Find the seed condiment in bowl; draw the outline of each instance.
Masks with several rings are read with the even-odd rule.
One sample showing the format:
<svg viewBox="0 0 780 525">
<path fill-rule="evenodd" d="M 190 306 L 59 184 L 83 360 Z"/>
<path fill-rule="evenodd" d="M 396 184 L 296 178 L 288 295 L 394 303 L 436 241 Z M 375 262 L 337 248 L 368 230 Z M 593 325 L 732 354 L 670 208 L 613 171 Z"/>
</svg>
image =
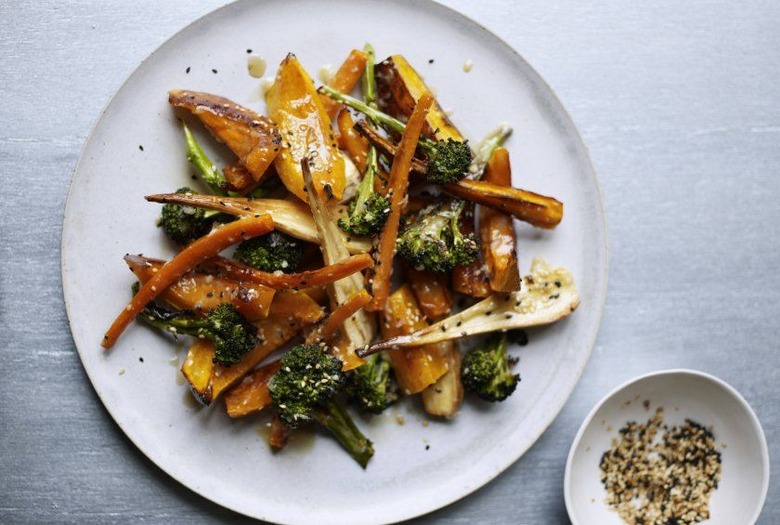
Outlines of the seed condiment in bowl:
<svg viewBox="0 0 780 525">
<path fill-rule="evenodd" d="M 745 400 L 729 385 L 705 373 L 688 370 L 672 370 L 652 373 L 630 381 L 607 395 L 591 412 L 580 429 L 570 451 L 565 474 L 565 493 L 567 509 L 573 524 L 684 524 L 704 522 L 713 524 L 754 523 L 760 512 L 768 489 L 769 469 L 767 446 L 759 421 Z"/>
</svg>

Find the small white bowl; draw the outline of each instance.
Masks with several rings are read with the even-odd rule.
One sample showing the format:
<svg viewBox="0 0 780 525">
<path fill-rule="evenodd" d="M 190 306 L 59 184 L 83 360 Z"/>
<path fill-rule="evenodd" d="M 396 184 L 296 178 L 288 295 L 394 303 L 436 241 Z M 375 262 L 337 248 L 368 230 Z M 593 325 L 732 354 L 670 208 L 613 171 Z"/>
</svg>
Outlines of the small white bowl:
<svg viewBox="0 0 780 525">
<path fill-rule="evenodd" d="M 722 479 L 710 502 L 711 519 L 705 523 L 716 525 L 753 524 L 758 518 L 766 497 L 769 481 L 769 464 L 767 443 L 759 420 L 743 397 L 732 387 L 723 381 L 703 372 L 679 369 L 655 372 L 633 379 L 612 391 L 597 404 L 584 421 L 575 438 L 568 457 L 564 481 L 565 503 L 573 525 L 622 525 L 622 520 L 605 502 L 606 492 L 601 482 L 599 465 L 602 454 L 611 447 L 611 440 L 628 421 L 646 422 L 660 405 L 664 408 L 664 424 L 682 424 L 686 417 L 712 429 L 722 455 Z M 645 407 L 644 400 L 649 400 L 649 408 Z"/>
</svg>

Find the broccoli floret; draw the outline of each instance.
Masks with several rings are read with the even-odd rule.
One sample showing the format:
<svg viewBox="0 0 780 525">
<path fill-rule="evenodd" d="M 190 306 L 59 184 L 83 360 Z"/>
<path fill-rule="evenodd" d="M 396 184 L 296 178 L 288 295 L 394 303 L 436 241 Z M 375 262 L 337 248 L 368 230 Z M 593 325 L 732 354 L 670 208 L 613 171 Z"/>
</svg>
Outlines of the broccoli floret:
<svg viewBox="0 0 780 525">
<path fill-rule="evenodd" d="M 449 200 L 444 202 L 431 205 L 420 211 L 416 218 L 406 227 L 399 237 L 397 243 L 398 253 L 412 263 L 415 268 L 436 272 L 448 272 L 458 265 L 467 265 L 476 260 L 479 248 L 474 234 L 463 235 L 458 225 L 459 219 L 464 207 L 464 201 L 456 200 Z"/>
<path fill-rule="evenodd" d="M 470 351 L 464 356 L 461 369 L 462 381 L 465 389 L 478 395 L 481 399 L 492 402 L 503 401 L 514 392 L 520 379 L 519 374 L 512 374 L 510 367 L 514 363 L 507 354 L 507 335 L 502 334 L 491 339 L 485 347 L 474 349 Z"/>
<path fill-rule="evenodd" d="M 441 141 L 432 140 L 426 137 L 420 137 L 418 147 L 425 154 L 427 162 L 426 181 L 433 184 L 444 184 L 457 182 L 465 176 L 468 171 L 472 158 L 472 153 L 467 141 L 457 141 L 451 138 Z M 386 128 L 398 133 L 403 133 L 406 124 L 397 119 L 360 100 L 324 85 L 319 88 L 319 92 L 326 94 L 333 99 L 346 105 L 364 114 L 374 122 L 378 122 Z"/>
<path fill-rule="evenodd" d="M 361 410 L 377 414 L 381 413 L 398 399 L 397 389 L 391 378 L 389 362 L 382 358 L 378 353 L 367 359 L 363 365 L 347 373 L 347 382 L 346 391 L 351 402 Z"/>
<path fill-rule="evenodd" d="M 376 149 L 371 145 L 368 152 L 366 171 L 362 180 L 359 184 L 356 197 L 350 202 L 348 215 L 347 219 L 339 219 L 338 224 L 341 229 L 352 235 L 361 237 L 375 235 L 379 233 L 387 220 L 390 213 L 390 203 L 388 199 L 374 191 L 374 184 L 375 176 L 378 171 L 378 166 Z"/>
<path fill-rule="evenodd" d="M 269 388 L 273 404 L 280 419 L 292 428 L 313 420 L 327 428 L 358 463 L 364 468 L 373 454 L 372 443 L 360 432 L 347 412 L 334 398 L 344 384 L 345 376 L 341 370 L 342 362 L 337 358 L 326 353 L 321 347 L 314 345 L 297 345 L 289 350 L 281 359 L 279 370 L 270 381 Z"/>
<path fill-rule="evenodd" d="M 472 158 L 472 153 L 467 141 L 459 141 L 450 138 L 431 144 L 426 141 L 421 142 L 420 146 L 426 154 L 427 159 L 426 181 L 433 184 L 446 184 L 456 182 L 463 178 L 467 171 Z"/>
<path fill-rule="evenodd" d="M 303 242 L 278 231 L 273 231 L 267 234 L 242 242 L 237 248 L 234 255 L 235 259 L 254 268 L 268 272 L 281 271 L 287 273 L 295 272 L 299 267 L 302 261 L 304 248 Z"/>
<path fill-rule="evenodd" d="M 214 219 L 214 214 L 209 214 L 205 209 L 179 204 L 167 203 L 162 207 L 160 225 L 169 238 L 180 245 L 186 245 L 209 232 Z M 188 187 L 182 187 L 175 192 L 179 194 L 191 194 L 196 193 Z"/>
<path fill-rule="evenodd" d="M 169 311 L 151 302 L 138 317 L 155 327 L 174 334 L 184 334 L 207 339 L 213 341 L 215 348 L 214 362 L 224 366 L 229 366 L 240 361 L 243 356 L 255 347 L 258 342 L 257 329 L 230 304 L 221 304 L 207 313 L 206 317 L 197 317 L 192 311 Z"/>
</svg>

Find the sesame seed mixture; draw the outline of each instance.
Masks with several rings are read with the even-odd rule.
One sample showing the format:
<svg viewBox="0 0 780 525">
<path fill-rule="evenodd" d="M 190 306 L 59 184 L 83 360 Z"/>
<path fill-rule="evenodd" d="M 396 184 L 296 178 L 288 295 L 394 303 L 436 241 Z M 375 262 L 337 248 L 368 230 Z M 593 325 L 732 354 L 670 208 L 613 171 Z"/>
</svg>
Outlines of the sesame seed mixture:
<svg viewBox="0 0 780 525">
<path fill-rule="evenodd" d="M 721 453 L 716 449 L 717 444 L 711 430 L 689 419 L 679 426 L 663 425 L 663 408 L 659 407 L 647 423 L 628 422 L 620 431 L 620 438 L 613 438 L 611 449 L 604 453 L 600 462 L 601 480 L 607 492 L 606 503 L 619 513 L 624 522 L 630 525 L 681 525 L 701 522 L 710 518 L 709 501 L 721 478 Z"/>
</svg>

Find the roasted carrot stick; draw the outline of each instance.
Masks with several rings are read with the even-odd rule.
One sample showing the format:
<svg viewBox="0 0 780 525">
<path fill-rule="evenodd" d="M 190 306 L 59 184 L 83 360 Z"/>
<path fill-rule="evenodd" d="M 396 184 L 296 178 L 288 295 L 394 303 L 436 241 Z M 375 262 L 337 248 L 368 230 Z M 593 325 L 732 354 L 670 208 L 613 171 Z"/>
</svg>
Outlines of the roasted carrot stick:
<svg viewBox="0 0 780 525">
<path fill-rule="evenodd" d="M 268 316 L 270 306 L 276 292 L 273 288 L 254 283 L 247 287 L 237 280 L 205 273 L 188 272 L 160 294 L 159 299 L 180 310 L 190 310 L 205 313 L 223 303 L 231 304 L 250 321 L 258 320 Z M 162 267 L 166 261 L 153 259 L 138 255 L 126 255 L 124 260 L 142 284 L 152 278 Z"/>
<path fill-rule="evenodd" d="M 367 139 L 360 135 L 355 129 L 355 124 L 348 109 L 345 106 L 338 114 L 337 119 L 337 123 L 340 134 L 341 148 L 346 150 L 356 167 L 362 172 L 365 168 L 369 144 Z"/>
<path fill-rule="evenodd" d="M 223 275 L 236 280 L 254 282 L 276 289 L 303 288 L 332 283 L 371 266 L 373 262 L 369 254 L 363 254 L 351 256 L 343 261 L 314 270 L 291 274 L 272 273 L 260 271 L 233 260 L 220 257 L 214 258 L 209 264 L 216 266 Z"/>
<path fill-rule="evenodd" d="M 516 188 L 497 185 L 487 181 L 478 181 L 463 179 L 457 183 L 446 185 L 442 187 L 446 192 L 474 203 L 489 207 L 498 211 L 509 214 L 515 218 L 541 228 L 553 228 L 560 223 L 563 213 L 563 204 L 551 197 L 546 196 Z M 355 129 L 364 136 L 381 151 L 390 156 L 395 156 L 399 148 L 389 140 L 378 134 L 373 128 L 362 122 L 355 123 Z M 411 164 L 412 171 L 417 174 L 424 174 L 427 169 L 425 162 L 414 157 Z"/>
<path fill-rule="evenodd" d="M 447 193 L 496 210 L 511 215 L 520 220 L 541 228 L 550 229 L 554 228 L 561 222 L 563 215 L 563 204 L 556 199 L 516 188 L 499 186 L 485 181 L 476 181 L 464 179 L 455 184 L 449 184 L 442 187 Z"/>
<path fill-rule="evenodd" d="M 516 237 L 512 217 L 484 206 L 480 208 L 479 227 L 482 254 L 486 267 L 491 289 L 500 292 L 509 292 L 518 290 L 521 284 L 516 249 Z M 495 150 L 487 166 L 484 176 L 485 181 L 501 186 L 507 187 L 511 185 L 511 170 L 508 150 L 501 147 Z"/>
<path fill-rule="evenodd" d="M 164 265 L 153 277 L 143 284 L 138 292 L 121 312 L 104 336 L 102 346 L 106 349 L 111 348 L 124 330 L 149 302 L 153 300 L 169 286 L 178 281 L 180 277 L 199 264 L 212 257 L 235 243 L 267 233 L 273 229 L 273 221 L 269 215 L 264 215 L 257 218 L 242 219 L 224 225 L 195 241 L 186 247 L 171 260 Z"/>
<path fill-rule="evenodd" d="M 372 286 L 373 300 L 367 308 L 375 311 L 383 309 L 390 292 L 390 280 L 392 272 L 393 258 L 396 245 L 403 202 L 406 197 L 412 160 L 427 113 L 434 99 L 430 93 L 426 92 L 419 100 L 407 124 L 400 141 L 397 153 L 393 161 L 390 175 L 388 193 L 391 204 L 391 210 L 386 223 L 380 235 L 378 247 L 375 257 L 376 263 Z"/>
<path fill-rule="evenodd" d="M 361 289 L 356 293 L 348 298 L 345 302 L 339 305 L 318 325 L 306 336 L 306 344 L 318 344 L 322 342 L 326 342 L 336 334 L 348 318 L 371 301 L 372 297 L 365 289 Z"/>
<path fill-rule="evenodd" d="M 349 93 L 358 83 L 366 65 L 367 55 L 362 50 L 353 49 L 338 70 L 329 84 L 332 88 L 344 93 Z M 327 113 L 331 119 L 335 116 L 339 109 L 340 104 L 332 100 L 326 95 L 319 95 L 322 101 Z"/>
</svg>

